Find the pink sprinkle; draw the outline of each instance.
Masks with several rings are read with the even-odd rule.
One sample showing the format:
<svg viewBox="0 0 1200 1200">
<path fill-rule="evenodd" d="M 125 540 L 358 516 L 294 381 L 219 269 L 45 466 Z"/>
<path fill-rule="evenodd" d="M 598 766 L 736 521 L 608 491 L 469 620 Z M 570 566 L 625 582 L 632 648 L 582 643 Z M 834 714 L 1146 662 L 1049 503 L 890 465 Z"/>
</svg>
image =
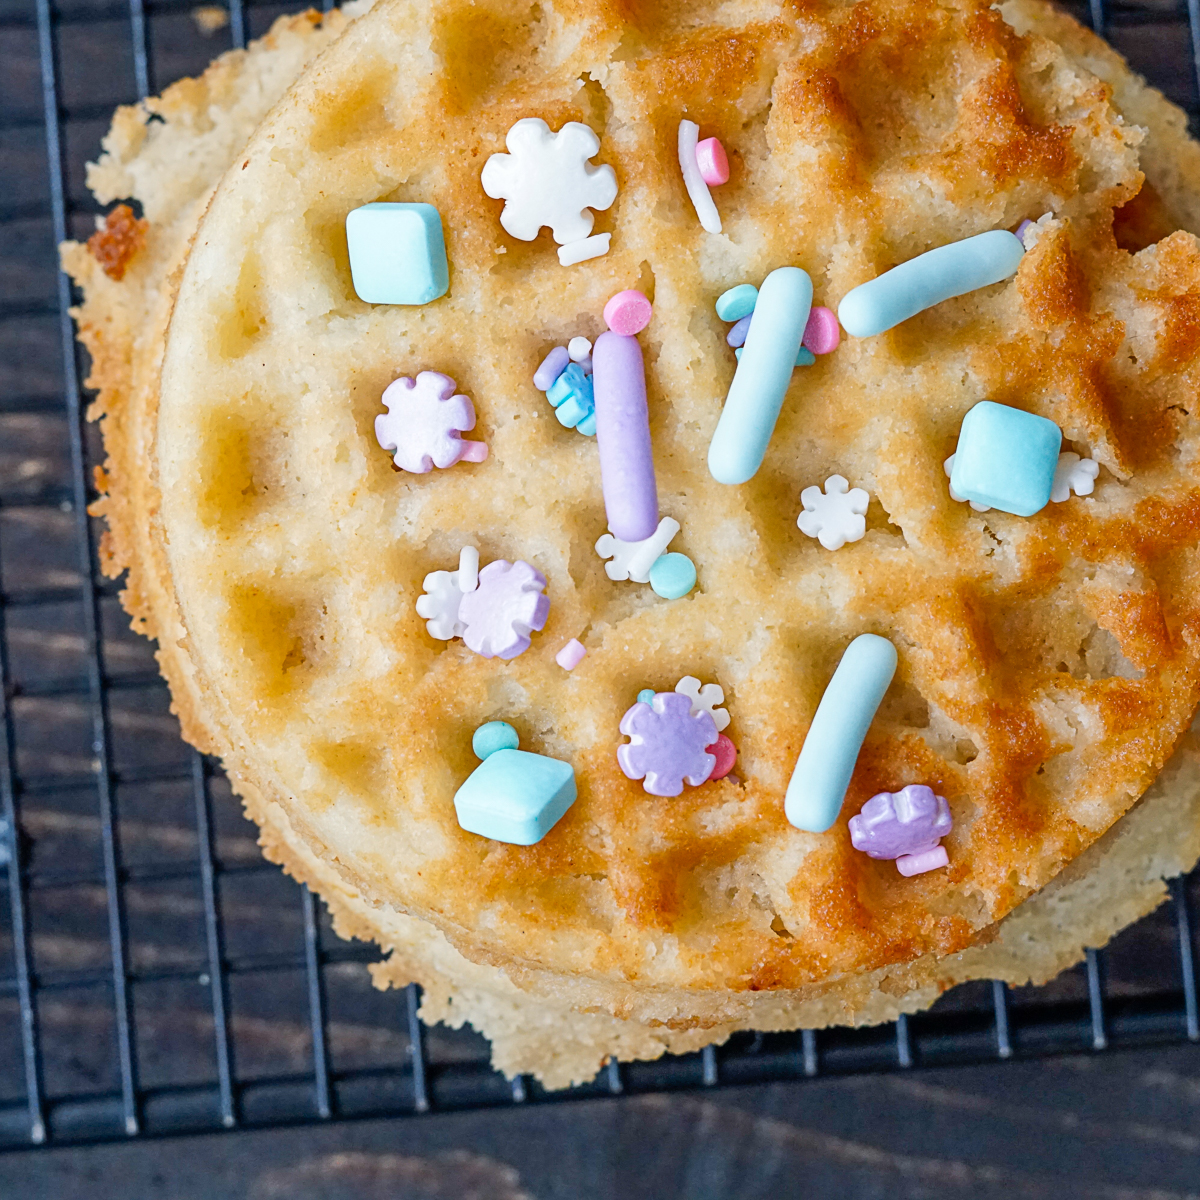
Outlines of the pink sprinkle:
<svg viewBox="0 0 1200 1200">
<path fill-rule="evenodd" d="M 716 742 L 708 747 L 708 752 L 715 756 L 716 763 L 712 772 L 709 777 L 709 781 L 718 780 L 725 777 L 731 772 L 736 761 L 737 751 L 731 740 L 723 734 L 719 734 Z"/>
<path fill-rule="evenodd" d="M 652 307 L 646 296 L 638 290 L 628 289 L 614 295 L 604 306 L 603 316 L 610 330 L 624 336 L 633 336 L 645 329 L 651 319 Z"/>
<path fill-rule="evenodd" d="M 462 439 L 462 451 L 460 461 L 479 463 L 487 459 L 490 450 L 486 443 Z"/>
<path fill-rule="evenodd" d="M 914 854 L 900 856 L 895 860 L 898 871 L 904 876 L 909 877 L 948 866 L 948 856 L 944 847 L 939 845 L 930 849 Z"/>
<path fill-rule="evenodd" d="M 811 310 L 802 341 L 803 346 L 816 355 L 823 355 L 831 352 L 837 348 L 840 342 L 840 328 L 836 315 L 830 308 L 815 305 Z"/>
<path fill-rule="evenodd" d="M 729 180 L 730 173 L 727 155 L 720 141 L 714 137 L 699 142 L 696 147 L 696 158 L 700 173 L 705 183 L 711 186 L 723 185 Z"/>
<path fill-rule="evenodd" d="M 585 647 L 576 639 L 572 638 L 558 652 L 555 660 L 564 670 L 571 671 L 581 662 L 586 653 Z"/>
</svg>

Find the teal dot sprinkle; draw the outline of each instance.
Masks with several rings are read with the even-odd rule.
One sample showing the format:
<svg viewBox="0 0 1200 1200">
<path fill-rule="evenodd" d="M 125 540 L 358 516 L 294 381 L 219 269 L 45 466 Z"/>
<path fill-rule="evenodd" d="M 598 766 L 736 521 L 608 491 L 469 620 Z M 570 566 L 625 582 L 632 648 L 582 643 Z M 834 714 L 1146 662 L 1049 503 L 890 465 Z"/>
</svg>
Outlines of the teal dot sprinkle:
<svg viewBox="0 0 1200 1200">
<path fill-rule="evenodd" d="M 676 599 L 687 595 L 696 584 L 697 576 L 695 565 L 686 555 L 671 552 L 660 556 L 651 567 L 649 574 L 649 581 L 654 593 L 665 599 Z"/>
<path fill-rule="evenodd" d="M 717 315 L 722 321 L 734 322 L 753 313 L 758 297 L 758 290 L 753 284 L 740 284 L 726 291 L 717 300 L 715 306 Z"/>
<path fill-rule="evenodd" d="M 639 702 L 646 704 L 651 704 L 656 693 L 653 688 L 647 688 L 639 692 L 637 698 Z"/>
<path fill-rule="evenodd" d="M 519 746 L 519 735 L 512 725 L 504 721 L 491 721 L 477 728 L 472 739 L 472 748 L 478 759 L 485 760 L 495 752 L 506 749 L 516 750 Z"/>
</svg>

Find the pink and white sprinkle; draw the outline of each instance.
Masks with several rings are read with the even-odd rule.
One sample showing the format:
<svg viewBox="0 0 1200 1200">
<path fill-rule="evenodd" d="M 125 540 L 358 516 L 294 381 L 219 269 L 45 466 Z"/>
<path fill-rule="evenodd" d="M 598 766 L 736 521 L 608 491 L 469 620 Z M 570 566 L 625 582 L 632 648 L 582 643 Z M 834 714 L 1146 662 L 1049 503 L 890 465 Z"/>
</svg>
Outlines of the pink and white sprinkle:
<svg viewBox="0 0 1200 1200">
<path fill-rule="evenodd" d="M 651 303 L 643 293 L 634 289 L 628 289 L 613 295 L 604 306 L 603 317 L 610 330 L 624 336 L 634 336 L 644 330 L 649 323 L 652 313 Z"/>
<path fill-rule="evenodd" d="M 565 670 L 572 671 L 585 658 L 586 648 L 576 639 L 572 637 L 560 650 L 555 657 L 556 663 Z"/>
</svg>

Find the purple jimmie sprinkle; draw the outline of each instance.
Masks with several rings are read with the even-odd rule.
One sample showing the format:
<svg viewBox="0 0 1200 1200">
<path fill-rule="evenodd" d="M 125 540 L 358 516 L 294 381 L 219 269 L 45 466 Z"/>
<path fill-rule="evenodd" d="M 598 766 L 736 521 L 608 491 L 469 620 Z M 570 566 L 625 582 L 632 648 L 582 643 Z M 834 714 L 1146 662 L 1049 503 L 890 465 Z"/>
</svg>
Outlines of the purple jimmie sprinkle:
<svg viewBox="0 0 1200 1200">
<path fill-rule="evenodd" d="M 952 820 L 947 801 L 926 785 L 909 785 L 894 793 L 879 793 L 866 802 L 859 814 L 850 819 L 849 827 L 853 847 L 877 859 L 893 859 L 933 849 L 952 827 Z"/>
</svg>

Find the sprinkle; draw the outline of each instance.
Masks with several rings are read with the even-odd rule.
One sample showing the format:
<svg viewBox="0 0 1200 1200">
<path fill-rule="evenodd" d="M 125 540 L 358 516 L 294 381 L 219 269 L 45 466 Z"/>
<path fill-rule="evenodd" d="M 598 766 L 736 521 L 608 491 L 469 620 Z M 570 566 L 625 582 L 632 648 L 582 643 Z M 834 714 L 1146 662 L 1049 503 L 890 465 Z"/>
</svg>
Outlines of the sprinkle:
<svg viewBox="0 0 1200 1200">
<path fill-rule="evenodd" d="M 950 479 L 953 492 L 961 498 L 1024 517 L 1035 515 L 1050 501 L 1062 439 L 1060 427 L 1046 418 L 991 401 L 981 401 L 973 406 L 963 419 Z"/>
<path fill-rule="evenodd" d="M 360 300 L 373 304 L 424 305 L 444 295 L 450 286 L 442 221 L 436 209 L 428 203 L 370 203 L 353 210 L 346 217 L 346 233 L 353 287 Z"/>
<path fill-rule="evenodd" d="M 803 345 L 814 355 L 828 354 L 837 348 L 840 343 L 840 327 L 836 314 L 829 308 L 822 306 L 815 306 L 811 309 L 803 338 Z"/>
<path fill-rule="evenodd" d="M 556 417 L 564 427 L 574 428 L 590 436 L 595 433 L 593 380 L 586 375 L 579 363 L 570 363 L 546 393 L 548 402 L 555 408 Z"/>
<path fill-rule="evenodd" d="M 1077 454 L 1069 451 L 1060 453 L 1052 487 L 1050 499 L 1056 503 L 1062 503 L 1069 499 L 1072 492 L 1079 496 L 1086 496 L 1092 494 L 1099 471 L 1099 463 L 1089 458 L 1082 458 Z"/>
<path fill-rule="evenodd" d="M 679 523 L 672 518 L 663 517 L 651 537 L 635 542 L 625 542 L 609 533 L 602 535 L 595 544 L 596 553 L 603 559 L 611 559 L 605 565 L 606 573 L 610 579 L 617 581 L 631 580 L 641 583 L 649 582 L 651 569 L 657 560 L 662 556 L 670 542 L 680 529 Z"/>
<path fill-rule="evenodd" d="M 438 372 L 422 371 L 415 378 L 401 377 L 388 386 L 381 397 L 388 413 L 376 416 L 374 427 L 381 448 L 394 452 L 394 464 L 404 471 L 421 474 L 429 472 L 434 466 L 444 469 L 463 461 L 483 462 L 488 456 L 486 443 L 464 441 L 459 435 L 474 428 L 476 419 L 472 402 L 464 395 L 455 395 L 454 379 Z"/>
<path fill-rule="evenodd" d="M 715 307 L 718 318 L 727 322 L 740 320 L 751 315 L 755 308 L 759 292 L 753 284 L 741 284 L 727 290 L 718 297 Z"/>
<path fill-rule="evenodd" d="M 477 728 L 472 739 L 472 749 L 477 757 L 484 760 L 497 751 L 505 749 L 516 750 L 519 746 L 519 737 L 515 728 L 508 722 L 497 720 L 485 724 Z"/>
<path fill-rule="evenodd" d="M 651 704 L 656 694 L 653 689 L 648 688 L 639 692 L 637 698 L 640 703 Z"/>
<path fill-rule="evenodd" d="M 943 465 L 944 472 L 949 480 L 952 476 L 956 455 L 952 454 L 945 461 Z M 948 491 L 951 499 L 956 502 L 966 502 L 966 498 L 958 494 L 955 490 L 952 483 L 948 483 Z M 991 512 L 991 507 L 971 500 L 970 507 L 977 512 Z"/>
<path fill-rule="evenodd" d="M 710 233 L 719 234 L 722 228 L 720 216 L 703 177 L 697 158 L 697 151 L 699 127 L 693 122 L 684 119 L 679 125 L 677 147 L 679 163 L 687 192 L 703 229 Z"/>
<path fill-rule="evenodd" d="M 1025 245 L 1025 236 L 1028 231 L 1035 227 L 1035 222 L 1028 219 L 1023 219 L 1019 224 L 1015 232 L 1015 236 Z"/>
<path fill-rule="evenodd" d="M 563 245 L 558 250 L 557 254 L 561 265 L 568 266 L 606 255 L 610 247 L 611 233 L 603 233 Z"/>
<path fill-rule="evenodd" d="M 735 745 L 724 733 L 718 735 L 717 742 L 707 748 L 709 753 L 713 755 L 716 761 L 714 768 L 709 777 L 709 781 L 715 781 L 723 778 L 731 772 L 736 762 L 737 752 Z"/>
<path fill-rule="evenodd" d="M 789 823 L 802 830 L 819 834 L 830 828 L 837 819 L 865 736 L 896 670 L 897 654 L 890 640 L 866 633 L 851 641 L 823 694 L 808 731 L 785 795 L 785 814 Z"/>
<path fill-rule="evenodd" d="M 702 179 L 708 186 L 719 186 L 728 182 L 730 172 L 727 154 L 722 144 L 716 137 L 701 140 L 696 147 L 696 161 Z"/>
<path fill-rule="evenodd" d="M 896 867 L 902 875 L 909 877 L 944 867 L 948 865 L 948 855 L 944 846 L 939 845 L 919 854 L 901 856 L 896 861 Z"/>
<path fill-rule="evenodd" d="M 945 798 L 936 794 L 927 785 L 909 785 L 894 793 L 882 792 L 869 799 L 859 813 L 850 818 L 848 825 L 852 843 L 856 849 L 875 859 L 897 859 L 903 856 L 920 854 L 938 845 L 940 839 L 952 829 L 952 817 Z"/>
<path fill-rule="evenodd" d="M 567 366 L 570 359 L 569 349 L 560 346 L 552 349 L 542 362 L 535 373 L 533 379 L 534 386 L 541 391 L 546 392 L 552 385 Z"/>
<path fill-rule="evenodd" d="M 662 598 L 672 600 L 684 597 L 694 588 L 697 578 L 696 568 L 691 559 L 680 553 L 668 553 L 663 555 L 651 566 L 649 574 L 649 583 L 656 594 Z"/>
<path fill-rule="evenodd" d="M 861 540 L 865 534 L 865 514 L 869 505 L 869 494 L 862 488 L 849 489 L 848 481 L 838 474 L 826 479 L 824 492 L 817 485 L 803 489 L 800 497 L 803 507 L 796 524 L 805 535 L 817 539 L 826 550 L 837 550 L 847 543 Z"/>
<path fill-rule="evenodd" d="M 633 336 L 645 329 L 649 323 L 652 313 L 651 303 L 643 293 L 634 289 L 628 289 L 613 295 L 604 306 L 603 318 L 611 331 L 626 336 Z"/>
<path fill-rule="evenodd" d="M 619 731 L 632 740 L 618 748 L 617 756 L 620 769 L 631 779 L 644 779 L 643 788 L 648 793 L 660 796 L 677 796 L 682 792 L 684 780 L 692 786 L 699 786 L 708 780 L 715 766 L 715 757 L 706 749 L 719 739 L 712 717 L 706 712 L 693 713 L 689 698 L 673 692 L 655 694 L 648 703 L 640 700 L 623 715 Z"/>
<path fill-rule="evenodd" d="M 730 719 L 729 712 L 720 706 L 724 701 L 724 693 L 722 688 L 714 683 L 701 686 L 701 682 L 697 677 L 685 676 L 675 686 L 675 692 L 688 696 L 692 703 L 693 711 L 707 711 L 713 718 L 716 729 L 721 732 L 728 726 Z"/>
<path fill-rule="evenodd" d="M 568 342 L 567 351 L 571 361 L 582 364 L 589 362 L 593 344 L 586 337 L 578 336 L 573 338 Z"/>
<path fill-rule="evenodd" d="M 534 241 L 542 227 L 548 226 L 560 247 L 575 244 L 588 239 L 595 221 L 591 209 L 606 210 L 615 200 L 619 186 L 612 166 L 592 166 L 588 161 L 600 151 L 600 139 L 590 127 L 579 122 L 568 122 L 555 134 L 541 118 L 522 118 L 511 127 L 506 136 L 507 153 L 491 154 L 481 173 L 481 183 L 487 196 L 506 200 L 499 222 L 511 236 L 524 241 Z"/>
<path fill-rule="evenodd" d="M 609 530 L 621 541 L 638 542 L 654 534 L 659 523 L 658 503 L 650 433 L 642 351 L 636 339 L 610 331 L 600 335 L 593 348 L 593 376 L 597 440 L 600 459 L 602 488 Z"/>
<path fill-rule="evenodd" d="M 576 639 L 572 638 L 558 652 L 555 660 L 559 666 L 568 671 L 572 671 L 585 658 L 586 648 Z"/>
<path fill-rule="evenodd" d="M 746 316 L 739 319 L 730 329 L 727 334 L 727 345 L 736 348 L 740 348 L 744 345 L 751 320 L 751 316 Z"/>
<path fill-rule="evenodd" d="M 426 619 L 427 633 L 439 640 L 448 640 L 462 636 L 465 627 L 459 616 L 461 602 L 463 595 L 476 589 L 478 582 L 479 551 L 470 545 L 461 548 L 458 572 L 438 571 L 427 574 L 423 582 L 423 595 L 417 599 L 415 607 L 419 616 Z"/>
<path fill-rule="evenodd" d="M 464 628 L 461 636 L 470 649 L 486 658 L 498 657 L 508 660 L 516 657 L 530 646 L 529 632 L 543 629 L 549 612 L 550 600 L 542 591 L 546 586 L 546 577 L 525 561 L 511 563 L 502 559 L 491 562 L 479 572 L 477 589 L 462 596 L 458 616 Z"/>
<path fill-rule="evenodd" d="M 748 481 L 759 469 L 779 415 L 801 344 L 811 305 L 812 283 L 806 272 L 793 266 L 774 270 L 765 279 L 754 310 L 755 315 L 709 449 L 708 462 L 711 475 L 720 483 L 736 484 Z"/>
<path fill-rule="evenodd" d="M 1025 250 L 1021 240 L 1008 230 L 992 230 L 924 253 L 851 290 L 842 300 L 836 312 L 841 324 L 853 337 L 869 337 L 884 332 L 920 312 L 944 301 L 1007 279 L 1017 271 Z"/>
<path fill-rule="evenodd" d="M 455 793 L 454 804 L 458 822 L 465 831 L 508 844 L 530 845 L 538 843 L 570 808 L 577 796 L 574 768 L 569 764 L 549 757 L 512 748 L 500 748 L 489 754 Z"/>
</svg>

